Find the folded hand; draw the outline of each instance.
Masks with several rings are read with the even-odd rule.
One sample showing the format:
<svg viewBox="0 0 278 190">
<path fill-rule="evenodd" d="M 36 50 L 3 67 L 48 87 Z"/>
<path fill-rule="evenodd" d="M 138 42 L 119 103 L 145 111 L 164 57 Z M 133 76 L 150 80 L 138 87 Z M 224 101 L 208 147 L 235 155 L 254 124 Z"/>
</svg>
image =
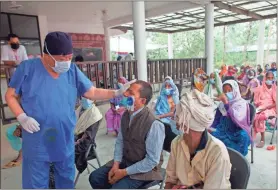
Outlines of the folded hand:
<svg viewBox="0 0 278 190">
<path fill-rule="evenodd" d="M 114 174 L 111 179 L 112 180 L 109 180 L 110 185 L 111 184 L 114 184 L 123 178 L 127 175 L 126 169 L 119 169 L 115 171 L 114 170 Z"/>
</svg>

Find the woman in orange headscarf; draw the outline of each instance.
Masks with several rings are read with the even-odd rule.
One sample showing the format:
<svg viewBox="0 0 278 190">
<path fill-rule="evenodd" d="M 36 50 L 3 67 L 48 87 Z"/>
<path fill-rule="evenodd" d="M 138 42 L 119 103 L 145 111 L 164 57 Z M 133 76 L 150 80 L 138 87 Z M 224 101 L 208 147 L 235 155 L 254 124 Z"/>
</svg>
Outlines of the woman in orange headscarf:
<svg viewBox="0 0 278 190">
<path fill-rule="evenodd" d="M 227 71 L 227 68 L 225 64 L 221 66 L 221 70 L 219 74 L 220 78 L 221 78 L 226 75 Z"/>
<path fill-rule="evenodd" d="M 208 78 L 207 74 L 200 68 L 197 68 L 194 72 L 192 85 L 194 86 L 191 86 L 201 92 L 203 92 L 205 84 L 205 83 Z"/>
</svg>

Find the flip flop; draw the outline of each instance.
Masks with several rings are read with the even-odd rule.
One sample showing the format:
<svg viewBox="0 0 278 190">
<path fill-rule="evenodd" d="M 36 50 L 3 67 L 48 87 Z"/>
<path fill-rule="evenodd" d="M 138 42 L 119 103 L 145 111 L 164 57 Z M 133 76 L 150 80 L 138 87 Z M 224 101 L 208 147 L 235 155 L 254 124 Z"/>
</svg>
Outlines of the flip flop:
<svg viewBox="0 0 278 190">
<path fill-rule="evenodd" d="M 273 145 L 269 145 L 267 148 L 267 150 L 274 150 L 275 148 L 275 146 Z"/>
<path fill-rule="evenodd" d="M 8 163 L 1 168 L 3 169 L 7 169 L 19 166 L 21 165 L 21 162 L 12 161 Z"/>
</svg>

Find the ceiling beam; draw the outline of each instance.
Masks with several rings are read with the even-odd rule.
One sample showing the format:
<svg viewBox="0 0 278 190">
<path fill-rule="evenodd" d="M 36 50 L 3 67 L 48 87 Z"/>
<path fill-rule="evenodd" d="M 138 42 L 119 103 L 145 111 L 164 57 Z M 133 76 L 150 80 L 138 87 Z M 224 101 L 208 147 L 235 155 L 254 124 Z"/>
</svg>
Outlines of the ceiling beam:
<svg viewBox="0 0 278 190">
<path fill-rule="evenodd" d="M 254 19 L 260 20 L 263 19 L 263 16 L 260 15 L 250 11 L 236 7 L 237 6 L 233 6 L 226 4 L 225 4 L 219 1 L 212 1 L 213 4 L 217 7 L 221 9 L 223 9 L 239 14 L 245 15 L 250 17 Z"/>
<path fill-rule="evenodd" d="M 220 26 L 231 25 L 239 23 L 250 22 L 258 20 L 253 18 L 247 18 L 249 19 L 244 19 L 233 21 L 218 23 L 213 26 L 217 27 Z M 151 32 L 169 33 L 175 33 L 188 31 L 197 30 L 194 28 L 186 28 L 188 29 L 183 29 L 170 31 L 157 29 L 146 29 L 146 31 Z M 263 16 L 263 19 L 268 19 L 277 18 L 277 14 L 270 14 L 272 15 Z M 133 30 L 133 28 L 131 27 L 117 26 L 119 27 L 113 27 L 116 29 L 129 30 Z M 197 29 L 202 29 L 206 27 L 204 26 L 203 26 Z"/>
<path fill-rule="evenodd" d="M 169 33 L 171 32 L 167 30 L 153 29 L 146 29 L 147 32 L 151 32 L 164 33 Z M 133 27 L 119 26 L 115 26 L 117 27 L 113 27 L 112 29 L 127 30 L 133 30 Z"/>
<path fill-rule="evenodd" d="M 249 19 L 244 19 L 233 21 L 218 23 L 214 25 L 214 27 L 223 26 L 236 24 L 240 23 L 251 22 L 258 20 L 253 18 L 247 18 Z M 277 18 L 277 14 L 270 14 L 272 15 L 263 16 L 263 19 L 268 19 Z M 196 29 L 189 28 L 188 29 L 184 29 L 173 31 L 172 33 L 182 32 L 194 30 Z M 204 26 L 203 26 L 198 29 L 202 29 L 206 27 Z"/>
<path fill-rule="evenodd" d="M 187 9 L 195 8 L 199 6 L 200 5 L 190 2 L 183 1 L 179 2 L 175 2 L 150 9 L 145 11 L 145 19 L 150 18 L 158 16 L 160 16 L 171 13 Z M 128 16 L 124 16 L 109 20 L 105 23 L 107 27 L 112 27 L 128 23 L 133 21 L 132 19 L 132 15 L 126 15 Z M 146 2 L 145 5 L 146 7 Z"/>
</svg>

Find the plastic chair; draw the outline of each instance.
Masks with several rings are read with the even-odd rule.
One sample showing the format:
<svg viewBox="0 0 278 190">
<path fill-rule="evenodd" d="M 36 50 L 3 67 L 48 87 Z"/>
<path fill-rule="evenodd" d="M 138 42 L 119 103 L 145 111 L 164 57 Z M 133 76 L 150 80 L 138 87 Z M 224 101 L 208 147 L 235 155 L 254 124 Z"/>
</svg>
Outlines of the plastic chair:
<svg viewBox="0 0 278 190">
<path fill-rule="evenodd" d="M 165 127 L 165 137 L 163 146 L 163 150 L 170 153 L 171 149 L 171 143 L 172 141 L 177 135 L 172 132 L 171 127 L 169 124 L 165 123 L 163 123 Z M 166 173 L 166 169 L 162 168 L 161 169 L 161 175 L 163 176 L 163 180 L 158 180 L 152 181 L 146 184 L 137 189 L 147 189 L 154 186 L 159 185 L 160 185 L 160 189 L 163 189 L 165 181 Z"/>
<path fill-rule="evenodd" d="M 254 153 L 254 149 L 253 134 L 253 127 L 254 119 L 256 114 L 256 110 L 255 106 L 251 103 L 249 103 L 250 114 L 250 118 L 251 126 L 250 125 L 251 131 L 251 139 L 252 137 L 251 141 L 252 139 L 251 144 L 251 163 L 252 163 L 254 162 L 253 157 Z"/>
<path fill-rule="evenodd" d="M 92 136 L 91 142 L 85 154 L 84 160 L 88 161 L 87 162 L 87 170 L 89 175 L 90 173 L 90 169 L 89 171 L 88 165 L 94 168 L 94 169 L 98 169 L 92 164 L 88 162 L 91 160 L 97 159 L 96 160 L 98 164 L 98 167 L 102 167 L 101 166 L 100 160 L 96 151 L 96 147 L 95 138 L 99 127 L 100 121 L 96 122 L 98 123 L 93 124 Z M 78 171 L 78 173 L 75 180 L 74 185 L 76 186 L 77 183 L 79 179 L 81 173 L 83 173 L 83 169 L 82 171 Z M 74 161 L 77 162 L 77 160 Z"/>
<path fill-rule="evenodd" d="M 247 187 L 250 175 L 250 165 L 246 158 L 240 154 L 240 153 L 233 149 L 229 148 L 227 148 L 229 155 L 231 164 L 232 164 L 230 179 L 232 189 L 246 189 Z"/>
</svg>

